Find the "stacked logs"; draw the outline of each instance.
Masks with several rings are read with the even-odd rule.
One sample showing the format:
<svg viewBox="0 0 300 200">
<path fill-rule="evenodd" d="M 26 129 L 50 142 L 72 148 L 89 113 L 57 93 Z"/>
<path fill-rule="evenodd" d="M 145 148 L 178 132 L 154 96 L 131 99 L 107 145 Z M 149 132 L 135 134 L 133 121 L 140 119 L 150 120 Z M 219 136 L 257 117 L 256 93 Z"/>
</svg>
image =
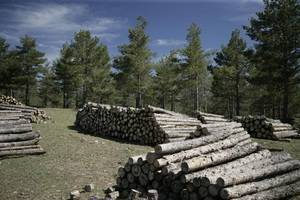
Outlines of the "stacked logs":
<svg viewBox="0 0 300 200">
<path fill-rule="evenodd" d="M 46 112 L 37 108 L 23 105 L 2 104 L 0 104 L 0 105 L 0 110 L 4 110 L 19 111 L 21 112 L 25 119 L 29 120 L 32 123 L 39 123 L 45 121 L 50 120 L 50 117 L 45 113 Z"/>
<path fill-rule="evenodd" d="M 21 111 L 4 110 L 0 110 L 0 157 L 7 156 L 21 155 L 36 154 L 41 154 L 46 152 L 37 144 L 40 139 L 40 134 L 33 131 L 31 123 L 27 120 L 25 118 Z"/>
<path fill-rule="evenodd" d="M 244 116 L 246 117 L 243 117 L 235 118 L 244 125 L 243 126 L 248 132 L 252 137 L 261 138 L 267 139 L 278 140 L 286 138 L 291 138 L 299 136 L 297 132 L 290 124 L 284 123 L 280 121 L 267 118 L 264 116 Z"/>
<path fill-rule="evenodd" d="M 154 151 L 145 155 L 130 157 L 125 165 L 118 169 L 117 185 L 115 187 L 121 198 L 127 198 L 132 189 L 145 193 L 150 189 L 154 189 L 158 190 L 158 198 L 164 200 L 199 200 L 203 199 L 207 200 L 232 199 L 240 200 L 273 199 L 282 199 L 300 194 L 300 161 L 292 159 L 288 153 L 282 152 L 272 152 L 266 149 L 261 148 L 258 144 L 251 141 L 250 135 L 241 128 L 230 128 L 232 127 L 199 138 L 177 142 L 157 145 Z"/>
<path fill-rule="evenodd" d="M 223 122 L 227 122 L 230 120 L 226 119 L 223 115 L 212 114 L 210 113 L 206 113 L 198 111 L 195 114 L 198 120 L 200 120 L 202 123 L 207 124 L 218 123 Z"/>
<path fill-rule="evenodd" d="M 169 142 L 180 141 L 188 137 L 190 133 L 195 131 L 200 122 L 196 119 L 177 113 L 150 106 L 141 109 L 129 108 L 92 103 L 88 103 L 83 108 L 78 111 L 76 118 L 75 125 L 80 131 L 96 135 L 116 138 L 128 141 L 134 143 L 152 145 Z"/>
<path fill-rule="evenodd" d="M 18 101 L 18 100 L 11 96 L 0 95 L 0 104 L 7 104 L 18 105 L 22 105 L 21 102 Z"/>
</svg>

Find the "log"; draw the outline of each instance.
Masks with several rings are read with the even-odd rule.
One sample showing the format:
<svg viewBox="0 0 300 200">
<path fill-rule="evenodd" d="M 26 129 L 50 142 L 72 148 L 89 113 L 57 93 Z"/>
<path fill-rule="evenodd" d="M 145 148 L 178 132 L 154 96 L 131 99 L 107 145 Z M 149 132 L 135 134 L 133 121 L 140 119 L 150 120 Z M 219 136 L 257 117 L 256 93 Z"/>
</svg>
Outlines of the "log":
<svg viewBox="0 0 300 200">
<path fill-rule="evenodd" d="M 11 142 L 22 141 L 31 140 L 39 137 L 40 136 L 39 133 L 35 132 L 26 132 L 28 133 L 16 134 L 1 134 L 0 137 L 0 143 L 3 142 Z"/>
<path fill-rule="evenodd" d="M 25 125 L 15 125 L 14 127 L 4 128 L 1 127 L 0 130 L 0 134 L 15 134 L 24 132 L 28 132 L 32 131 L 32 127 L 31 124 L 27 124 Z"/>
<path fill-rule="evenodd" d="M 0 148 L 0 153 L 2 151 L 13 150 L 17 150 L 28 149 L 41 148 L 41 146 L 39 145 L 27 145 L 29 146 L 24 146 L 12 147 L 8 147 Z"/>
<path fill-rule="evenodd" d="M 178 152 L 184 150 L 186 150 L 211 143 L 227 137 L 232 134 L 244 131 L 244 129 L 243 128 L 239 128 L 237 129 L 233 129 L 235 130 L 229 129 L 214 135 L 210 135 L 208 136 L 186 141 L 178 142 L 167 144 L 163 144 L 155 146 L 155 152 L 159 154 L 168 154 Z"/>
<path fill-rule="evenodd" d="M 267 179 L 269 178 L 259 181 L 253 182 L 237 185 L 230 187 L 225 188 L 221 190 L 220 195 L 222 199 L 226 199 L 239 198 L 239 197 L 251 194 L 256 193 L 273 188 L 284 185 L 288 185 L 289 184 L 297 181 L 300 180 L 300 170 L 294 170 L 296 171 L 289 172 L 285 174 L 273 177 L 274 178 Z"/>
<path fill-rule="evenodd" d="M 169 163 L 173 162 L 177 162 L 184 159 L 189 159 L 199 155 L 200 154 L 204 154 L 212 152 L 217 150 L 224 149 L 235 146 L 236 144 L 249 138 L 250 136 L 247 134 L 243 132 L 235 134 L 234 134 L 223 140 L 203 146 L 202 146 L 188 150 L 168 155 L 166 155 L 161 158 L 155 160 L 153 165 L 157 168 L 167 165 Z"/>
<path fill-rule="evenodd" d="M 268 190 L 259 192 L 251 195 L 247 195 L 240 198 L 236 198 L 233 200 L 274 200 L 285 199 L 288 197 L 296 196 L 300 194 L 300 181 L 298 181 L 296 182 L 291 184 L 273 188 Z"/>
<path fill-rule="evenodd" d="M 223 151 L 215 153 L 212 153 L 208 155 L 199 156 L 188 160 L 186 160 L 182 163 L 181 167 L 183 172 L 187 173 L 193 171 L 201 169 L 205 167 L 206 167 L 219 164 L 223 162 L 229 161 L 249 154 L 258 150 L 258 144 L 256 143 L 250 143 L 250 144 L 243 146 L 237 146 L 233 148 L 227 149 Z"/>
<path fill-rule="evenodd" d="M 300 161 L 296 160 L 291 160 L 281 163 L 279 163 L 269 166 L 264 167 L 259 170 L 252 170 L 250 169 L 246 171 L 242 171 L 236 170 L 232 174 L 228 174 L 224 177 L 225 176 L 218 178 L 221 180 L 220 181 L 224 182 L 224 186 L 228 186 L 235 185 L 247 182 L 252 181 L 265 177 L 275 175 L 293 170 L 298 169 L 300 168 Z"/>
<path fill-rule="evenodd" d="M 36 137 L 38 138 L 35 138 L 31 140 L 24 141 L 14 142 L 0 142 L 0 148 L 9 147 L 24 146 L 33 145 L 38 143 L 40 139 L 40 137 Z"/>
<path fill-rule="evenodd" d="M 16 150 L 12 150 L 0 151 L 0 157 L 5 156 L 22 155 L 36 155 L 43 154 L 46 152 L 41 148 L 35 148 L 31 149 L 26 149 Z"/>
<path fill-rule="evenodd" d="M 263 160 L 272 156 L 271 152 L 267 150 L 264 150 L 257 152 L 236 160 L 229 163 L 227 163 L 213 167 L 209 168 L 205 170 L 195 172 L 188 174 L 182 175 L 181 177 L 181 181 L 184 183 L 186 183 L 192 180 L 197 177 L 209 177 L 213 174 L 218 174 L 223 171 L 234 169 L 241 166 L 246 165 L 251 162 L 259 160 Z"/>
<path fill-rule="evenodd" d="M 284 138 L 293 137 L 298 135 L 297 131 L 293 130 L 294 131 L 286 131 L 274 132 L 273 134 L 278 138 Z"/>
</svg>

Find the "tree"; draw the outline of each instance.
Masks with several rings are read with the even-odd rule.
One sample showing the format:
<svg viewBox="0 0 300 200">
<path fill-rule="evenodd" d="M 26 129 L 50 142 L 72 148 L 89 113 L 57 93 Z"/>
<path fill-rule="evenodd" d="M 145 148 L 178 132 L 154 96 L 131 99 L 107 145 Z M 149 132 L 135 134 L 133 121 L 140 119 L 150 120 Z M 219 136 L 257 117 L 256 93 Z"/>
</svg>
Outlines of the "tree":
<svg viewBox="0 0 300 200">
<path fill-rule="evenodd" d="M 242 93 L 243 86 L 245 86 L 246 76 L 248 71 L 249 65 L 246 57 L 247 49 L 245 41 L 241 38 L 239 30 L 234 30 L 231 35 L 228 45 L 224 47 L 223 46 L 221 51 L 216 53 L 215 61 L 219 67 L 225 69 L 216 70 L 215 74 L 214 85 L 213 83 L 214 89 L 214 94 L 217 96 L 220 91 L 223 95 L 227 96 L 227 100 L 231 96 L 233 97 L 235 106 L 235 114 L 240 116 L 240 108 Z M 234 91 L 230 91 L 232 87 Z M 227 92 L 227 95 L 223 94 Z M 220 90 L 225 90 L 223 92 Z"/>
<path fill-rule="evenodd" d="M 265 7 L 263 11 L 257 13 L 257 17 L 251 19 L 249 26 L 244 27 L 251 39 L 256 41 L 254 57 L 256 71 L 253 78 L 258 85 L 266 85 L 271 88 L 275 88 L 278 87 L 282 94 L 282 115 L 281 117 L 283 121 L 287 121 L 289 117 L 289 107 L 292 88 L 296 86 L 300 81 L 299 73 L 300 69 L 299 61 L 300 55 L 299 47 L 300 49 L 300 5 L 298 0 L 264 0 Z"/>
<path fill-rule="evenodd" d="M 8 73 L 7 62 L 9 52 L 8 51 L 9 44 L 7 43 L 5 39 L 0 37 L 0 85 L 2 89 L 7 88 L 8 82 L 7 78 Z"/>
<path fill-rule="evenodd" d="M 45 66 L 41 75 L 41 78 L 39 82 L 39 97 L 41 98 L 42 104 L 44 107 L 51 106 L 57 106 L 59 103 L 59 99 L 60 91 L 58 86 L 56 83 L 56 78 L 55 73 L 54 73 L 52 68 L 48 66 Z"/>
<path fill-rule="evenodd" d="M 188 29 L 188 32 L 186 37 L 187 43 L 187 45 L 183 51 L 183 55 L 185 58 L 185 73 L 185 79 L 186 79 L 189 86 L 187 87 L 190 87 L 194 88 L 194 110 L 199 110 L 199 103 L 200 89 L 201 79 L 202 79 L 206 69 L 206 63 L 204 53 L 201 46 L 200 35 L 200 29 L 197 25 L 193 23 Z"/>
<path fill-rule="evenodd" d="M 112 88 L 112 84 L 110 76 L 111 68 L 109 63 L 110 59 L 107 48 L 104 44 L 100 43 L 99 37 L 92 37 L 89 31 L 82 30 L 75 34 L 74 39 L 71 44 L 73 58 L 72 62 L 80 71 L 80 85 L 82 89 L 82 99 L 79 105 L 80 106 L 87 102 L 88 99 L 95 99 L 96 95 L 94 92 L 96 90 L 98 95 L 100 95 L 103 97 L 107 94 L 107 90 Z M 94 78 L 101 78 L 101 81 Z"/>
<path fill-rule="evenodd" d="M 78 69 L 78 67 L 74 65 L 73 60 L 73 50 L 68 43 L 65 43 L 60 51 L 60 57 L 54 64 L 54 70 L 56 77 L 57 83 L 61 90 L 63 95 L 63 107 L 66 108 L 70 107 L 70 101 L 72 97 L 72 95 L 78 86 L 78 84 L 80 77 L 80 69 Z"/>
<path fill-rule="evenodd" d="M 156 71 L 156 75 L 153 82 L 154 84 L 154 88 L 158 97 L 160 100 L 160 107 L 165 108 L 167 100 L 168 101 L 170 101 L 171 105 L 171 110 L 175 112 L 175 104 L 176 100 L 181 88 L 181 72 L 180 74 L 181 68 L 181 64 L 179 59 L 178 58 L 178 52 L 174 51 L 172 51 L 169 55 L 161 60 L 155 70 Z"/>
<path fill-rule="evenodd" d="M 147 88 L 147 79 L 149 79 L 150 69 L 150 61 L 152 54 L 148 46 L 149 40 L 149 36 L 145 32 L 147 24 L 146 20 L 142 17 L 138 17 L 137 22 L 134 28 L 129 29 L 129 44 L 122 45 L 119 48 L 121 55 L 117 57 L 114 61 L 114 66 L 117 71 L 116 80 L 117 78 L 119 89 L 124 89 L 125 93 L 124 96 L 128 96 L 133 93 L 136 98 L 136 107 L 141 107 L 143 103 L 142 102 L 142 96 L 145 92 Z M 126 88 L 122 87 L 126 84 Z"/>
<path fill-rule="evenodd" d="M 30 88 L 31 86 L 36 84 L 36 77 L 40 69 L 45 61 L 44 57 L 44 53 L 41 52 L 37 50 L 37 48 L 36 41 L 32 38 L 26 35 L 26 36 L 20 39 L 21 46 L 17 46 L 17 51 L 19 60 L 19 64 L 21 67 L 22 77 L 20 77 L 20 80 L 24 83 L 25 87 L 25 104 L 28 105 L 30 104 Z"/>
</svg>

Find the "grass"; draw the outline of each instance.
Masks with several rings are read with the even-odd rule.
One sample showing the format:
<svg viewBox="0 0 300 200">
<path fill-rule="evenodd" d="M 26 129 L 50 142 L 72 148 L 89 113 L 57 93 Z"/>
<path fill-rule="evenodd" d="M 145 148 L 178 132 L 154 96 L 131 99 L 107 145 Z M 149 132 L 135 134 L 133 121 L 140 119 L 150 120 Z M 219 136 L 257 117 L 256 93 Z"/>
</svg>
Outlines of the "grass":
<svg viewBox="0 0 300 200">
<path fill-rule="evenodd" d="M 96 187 L 95 192 L 82 194 L 83 200 L 92 195 L 103 196 L 102 189 L 115 183 L 116 173 L 119 166 L 124 164 L 129 156 L 141 154 L 149 151 L 152 148 L 143 146 L 122 143 L 88 135 L 81 134 L 72 129 L 76 111 L 68 109 L 46 109 L 46 112 L 51 116 L 54 121 L 43 124 L 34 125 L 34 129 L 40 130 L 42 137 L 40 144 L 48 153 L 38 156 L 29 156 L 5 159 L 0 160 L 0 199 L 14 200 L 18 199 L 43 200 L 67 199 L 69 192 L 75 189 L 81 189 L 85 184 L 94 183 Z M 290 143 L 270 141 L 266 140 L 255 140 L 266 146 L 272 148 L 282 148 L 291 153 L 295 158 L 300 159 L 300 140 L 294 140 Z"/>
<path fill-rule="evenodd" d="M 53 118 L 54 122 L 49 122 L 46 124 L 33 125 L 36 130 L 40 130 L 42 137 L 40 144 L 46 151 L 46 154 L 39 156 L 30 156 L 0 160 L 0 199 L 14 200 L 19 199 L 42 200 L 67 199 L 69 192 L 75 189 L 81 189 L 85 184 L 94 183 L 96 188 L 95 192 L 88 194 L 83 194 L 84 200 L 91 194 L 102 196 L 102 189 L 115 183 L 115 179 L 118 166 L 123 165 L 129 156 L 141 154 L 149 151 L 150 147 L 141 146 L 121 143 L 88 135 L 81 134 L 71 128 L 75 119 L 76 111 L 68 109 L 46 109 L 46 112 Z"/>
</svg>

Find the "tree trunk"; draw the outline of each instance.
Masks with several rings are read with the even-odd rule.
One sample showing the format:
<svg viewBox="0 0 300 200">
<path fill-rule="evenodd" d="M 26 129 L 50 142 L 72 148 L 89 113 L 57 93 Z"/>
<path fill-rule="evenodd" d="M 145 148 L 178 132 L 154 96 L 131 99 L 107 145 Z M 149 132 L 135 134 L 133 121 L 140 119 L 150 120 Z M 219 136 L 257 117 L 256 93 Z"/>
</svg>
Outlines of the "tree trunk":
<svg viewBox="0 0 300 200">
<path fill-rule="evenodd" d="M 174 94 L 172 94 L 171 99 L 171 111 L 175 111 L 175 103 Z"/>
<path fill-rule="evenodd" d="M 195 100 L 195 104 L 194 111 L 198 111 L 199 109 L 199 78 L 197 74 L 196 79 L 196 89 Z"/>
<path fill-rule="evenodd" d="M 29 80 L 26 81 L 25 95 L 25 104 L 28 105 L 29 105 Z"/>
<path fill-rule="evenodd" d="M 289 91 L 288 80 L 287 80 L 282 84 L 284 84 L 283 99 L 283 103 L 282 116 L 282 120 L 283 122 L 287 122 L 288 120 L 288 113 L 289 97 Z"/>
<path fill-rule="evenodd" d="M 139 74 L 138 76 L 138 89 L 136 99 L 136 108 L 141 108 L 142 107 L 142 103 L 141 88 L 141 79 Z"/>
<path fill-rule="evenodd" d="M 240 101 L 239 86 L 239 77 L 238 77 L 240 75 L 236 75 L 238 76 L 236 77 L 237 78 L 236 83 L 236 103 L 235 101 L 236 105 L 236 116 L 239 116 L 240 114 Z"/>
</svg>

